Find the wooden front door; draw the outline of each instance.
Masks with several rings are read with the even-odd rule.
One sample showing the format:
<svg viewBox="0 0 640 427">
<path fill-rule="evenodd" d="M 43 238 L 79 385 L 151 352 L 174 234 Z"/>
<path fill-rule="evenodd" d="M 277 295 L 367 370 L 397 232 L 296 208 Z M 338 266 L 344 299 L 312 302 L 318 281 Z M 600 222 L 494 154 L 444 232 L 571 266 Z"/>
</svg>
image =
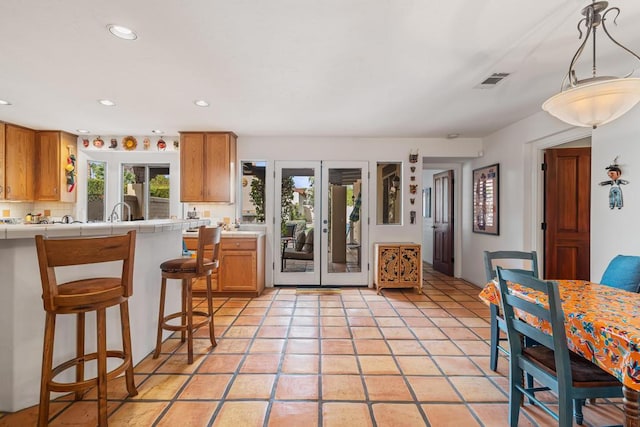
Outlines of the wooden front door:
<svg viewBox="0 0 640 427">
<path fill-rule="evenodd" d="M 453 276 L 454 258 L 453 246 L 454 242 L 453 237 L 454 233 L 453 224 L 453 170 L 449 170 L 434 175 L 433 180 L 434 197 L 433 234 L 434 232 L 433 265 L 434 269 L 449 276 Z"/>
<path fill-rule="evenodd" d="M 589 280 L 590 276 L 590 191 L 591 147 L 581 148 L 549 149 L 545 151 L 546 170 L 545 175 L 545 236 L 544 279 L 570 279 Z"/>
</svg>

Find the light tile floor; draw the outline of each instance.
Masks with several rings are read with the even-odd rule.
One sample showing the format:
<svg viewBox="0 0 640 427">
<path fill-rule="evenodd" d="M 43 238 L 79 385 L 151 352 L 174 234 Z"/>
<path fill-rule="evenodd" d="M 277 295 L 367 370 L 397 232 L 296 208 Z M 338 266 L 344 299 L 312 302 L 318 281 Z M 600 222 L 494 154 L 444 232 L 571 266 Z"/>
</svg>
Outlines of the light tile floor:
<svg viewBox="0 0 640 427">
<path fill-rule="evenodd" d="M 217 347 L 211 351 L 204 329 L 198 332 L 195 348 L 197 355 L 192 365 L 186 365 L 186 347 L 176 338 L 166 340 L 160 359 L 146 358 L 134 368 L 139 395 L 129 399 L 121 378 L 109 384 L 109 421 L 111 425 L 244 427 L 249 426 L 381 426 L 507 426 L 507 360 L 501 357 L 498 373 L 488 370 L 489 309 L 477 298 L 479 288 L 462 280 L 446 277 L 425 266 L 423 294 L 419 295 L 410 290 L 385 290 L 381 297 L 368 288 L 348 288 L 335 295 L 297 294 L 293 288 L 268 289 L 259 299 L 215 298 Z M 61 398 L 51 404 L 50 426 L 91 426 L 96 424 L 96 392 L 92 389 L 83 401 L 75 402 L 69 397 Z M 585 426 L 622 424 L 621 402 L 599 399 L 597 404 L 585 407 Z M 556 426 L 556 422 L 537 407 L 526 404 L 521 414 L 520 426 Z M 0 426 L 35 426 L 37 406 L 0 417 Z"/>
</svg>

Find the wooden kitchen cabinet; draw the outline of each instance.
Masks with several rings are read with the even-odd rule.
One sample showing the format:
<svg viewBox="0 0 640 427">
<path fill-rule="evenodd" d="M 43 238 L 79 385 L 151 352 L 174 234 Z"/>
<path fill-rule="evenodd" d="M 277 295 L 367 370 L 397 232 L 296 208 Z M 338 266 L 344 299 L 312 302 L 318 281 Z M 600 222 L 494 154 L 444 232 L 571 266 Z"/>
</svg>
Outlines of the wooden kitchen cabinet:
<svg viewBox="0 0 640 427">
<path fill-rule="evenodd" d="M 375 244 L 375 260 L 374 264 L 375 274 L 375 283 L 378 295 L 383 288 L 403 288 L 414 287 L 417 293 L 421 293 L 422 283 L 422 269 L 421 244 L 402 242 L 404 243 L 379 243 Z"/>
<path fill-rule="evenodd" d="M 219 267 L 212 275 L 212 289 L 215 295 L 257 297 L 264 291 L 264 255 L 265 235 L 260 235 L 237 237 L 225 236 L 223 233 L 220 244 Z M 204 280 L 200 279 L 193 284 L 193 292 L 202 297 L 206 291 Z M 187 249 L 194 251 L 197 247 L 197 236 L 183 238 Z"/>
<path fill-rule="evenodd" d="M 5 124 L 4 147 L 4 169 L 4 182 L 3 199 L 7 200 L 30 201 L 34 199 L 34 165 L 35 143 L 35 131 L 22 127 L 9 124 Z"/>
<path fill-rule="evenodd" d="M 223 202 L 232 203 L 234 199 L 234 181 L 236 157 L 236 146 L 237 136 L 231 132 L 181 132 L 180 158 L 181 194 L 181 202 Z"/>
<path fill-rule="evenodd" d="M 70 192 L 67 183 L 67 176 L 65 167 L 67 166 L 69 156 L 73 154 L 77 158 L 77 136 L 61 131 L 37 131 L 35 145 L 36 157 L 35 167 L 37 176 L 35 192 L 35 200 L 46 201 L 76 202 L 76 193 L 75 185 Z"/>
<path fill-rule="evenodd" d="M 4 170 L 5 154 L 5 124 L 0 121 L 0 200 L 3 200 L 5 195 L 5 174 Z"/>
</svg>

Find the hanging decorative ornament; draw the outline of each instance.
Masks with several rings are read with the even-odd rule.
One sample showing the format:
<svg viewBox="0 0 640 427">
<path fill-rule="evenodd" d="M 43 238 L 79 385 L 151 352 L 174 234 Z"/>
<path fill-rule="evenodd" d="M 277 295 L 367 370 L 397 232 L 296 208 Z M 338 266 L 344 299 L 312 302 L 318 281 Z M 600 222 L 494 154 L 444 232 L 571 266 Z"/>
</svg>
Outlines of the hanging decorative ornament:
<svg viewBox="0 0 640 427">
<path fill-rule="evenodd" d="M 75 178 L 76 174 L 75 170 L 76 162 L 76 158 L 74 154 L 70 154 L 67 158 L 67 164 L 65 167 L 65 172 L 67 188 L 67 192 L 72 192 L 75 187 Z"/>
<path fill-rule="evenodd" d="M 124 149 L 129 151 L 134 150 L 136 149 L 137 145 L 137 141 L 135 137 L 131 136 L 126 136 L 123 140 L 123 145 Z"/>
<path fill-rule="evenodd" d="M 113 149 L 117 148 L 118 144 L 118 142 L 116 138 L 112 138 L 110 141 L 110 145 L 109 148 Z"/>
<path fill-rule="evenodd" d="M 104 146 L 104 142 L 101 138 L 100 135 L 93 140 L 93 143 L 94 147 L 98 148 L 102 148 Z"/>
<path fill-rule="evenodd" d="M 86 148 L 88 147 L 90 143 L 88 139 L 84 137 L 82 142 L 84 147 Z"/>
<path fill-rule="evenodd" d="M 150 147 L 151 143 L 149 138 L 147 137 L 145 137 L 143 141 L 143 146 L 144 150 L 148 150 Z"/>
<path fill-rule="evenodd" d="M 166 148 L 166 142 L 161 138 L 160 138 L 157 143 L 157 147 L 159 151 L 164 151 Z"/>
</svg>

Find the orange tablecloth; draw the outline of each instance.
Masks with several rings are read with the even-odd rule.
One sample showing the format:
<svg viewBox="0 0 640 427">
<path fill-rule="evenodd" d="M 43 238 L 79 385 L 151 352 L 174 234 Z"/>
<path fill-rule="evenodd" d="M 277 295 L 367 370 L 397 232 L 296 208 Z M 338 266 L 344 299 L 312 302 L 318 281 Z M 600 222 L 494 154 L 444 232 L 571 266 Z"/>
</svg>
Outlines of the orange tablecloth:
<svg viewBox="0 0 640 427">
<path fill-rule="evenodd" d="M 580 280 L 557 280 L 565 318 L 566 332 L 569 348 L 613 375 L 629 388 L 640 392 L 640 294 L 628 292 L 607 286 Z M 480 299 L 489 304 L 499 304 L 499 292 L 494 282 L 489 282 L 480 293 Z M 523 295 L 529 295 L 531 300 L 543 305 L 547 305 L 546 296 L 515 285 L 513 289 Z M 548 327 L 536 318 L 528 319 L 526 321 L 540 328 Z"/>
</svg>

